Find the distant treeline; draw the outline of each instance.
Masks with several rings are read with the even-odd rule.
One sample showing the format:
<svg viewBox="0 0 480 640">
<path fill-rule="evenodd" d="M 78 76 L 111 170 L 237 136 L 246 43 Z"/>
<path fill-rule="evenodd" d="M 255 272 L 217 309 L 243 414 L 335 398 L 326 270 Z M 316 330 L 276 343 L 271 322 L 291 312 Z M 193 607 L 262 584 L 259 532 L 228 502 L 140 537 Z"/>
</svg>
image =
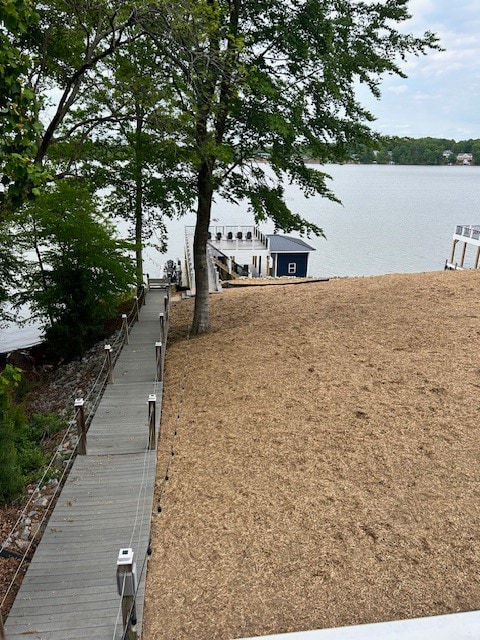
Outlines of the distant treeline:
<svg viewBox="0 0 480 640">
<path fill-rule="evenodd" d="M 366 164 L 393 164 L 430 165 L 480 164 L 480 139 L 473 139 L 457 142 L 451 139 L 435 138 L 421 138 L 417 139 L 405 137 L 382 137 L 374 148 L 361 147 L 351 150 L 351 161 Z"/>
</svg>

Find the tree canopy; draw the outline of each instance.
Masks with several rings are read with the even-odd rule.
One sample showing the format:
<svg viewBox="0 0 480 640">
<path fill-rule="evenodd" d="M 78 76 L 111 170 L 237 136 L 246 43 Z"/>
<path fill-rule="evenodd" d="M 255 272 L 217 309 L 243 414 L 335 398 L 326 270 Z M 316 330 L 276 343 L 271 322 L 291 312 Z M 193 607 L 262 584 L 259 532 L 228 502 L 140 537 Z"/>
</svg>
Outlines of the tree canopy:
<svg viewBox="0 0 480 640">
<path fill-rule="evenodd" d="M 142 27 L 155 41 L 165 72 L 174 90 L 178 127 L 178 143 L 191 150 L 187 165 L 196 184 L 197 220 L 194 244 L 196 291 L 193 332 L 208 331 L 208 275 L 206 249 L 212 202 L 215 192 L 233 201 L 248 197 L 256 222 L 271 218 L 280 230 L 322 234 L 322 229 L 289 209 L 285 202 L 282 184 L 285 177 L 299 185 L 307 196 L 316 193 L 333 198 L 325 182 L 325 174 L 307 167 L 301 152 L 301 147 L 307 145 L 321 162 L 345 160 L 352 144 L 370 144 L 375 137 L 369 127 L 374 118 L 356 99 L 356 83 L 365 83 L 377 97 L 382 74 L 405 75 L 400 65 L 408 54 L 420 54 L 437 45 L 435 36 L 429 32 L 418 38 L 400 31 L 395 27 L 409 18 L 406 0 L 388 0 L 384 2 L 366 2 L 347 0 L 303 0 L 299 2 L 228 0 L 183 0 L 172 7 L 161 2 L 142 19 Z M 258 151 L 267 149 L 274 176 L 273 181 L 253 159 Z"/>
<path fill-rule="evenodd" d="M 38 14 L 34 12 L 32 3 L 24 0 L 1 0 L 0 9 L 0 175 L 1 179 L 0 194 L 0 220 L 5 219 L 8 211 L 37 191 L 44 177 L 34 163 L 37 150 L 36 142 L 42 126 L 38 118 L 40 104 L 28 80 L 31 63 L 30 57 L 22 50 L 21 42 L 38 21 Z"/>
<path fill-rule="evenodd" d="M 137 278 L 142 280 L 141 246 L 149 234 L 149 225 L 163 225 L 160 214 L 178 215 L 194 207 L 197 215 L 194 249 L 196 292 L 193 332 L 200 333 L 209 329 L 208 300 L 207 237 L 213 199 L 217 193 L 234 202 L 247 197 L 256 222 L 270 218 L 279 230 L 322 235 L 322 227 L 291 210 L 284 199 L 284 179 L 297 183 L 307 196 L 317 194 L 334 199 L 325 174 L 306 165 L 303 151 L 306 147 L 322 163 L 347 160 L 353 147 L 370 147 L 378 140 L 372 129 L 373 117 L 358 101 L 355 88 L 363 82 L 378 97 L 384 74 L 404 75 L 402 65 L 408 55 L 419 55 L 439 46 L 434 35 L 428 32 L 416 37 L 398 27 L 409 18 L 407 0 L 267 0 L 181 0 L 173 4 L 164 0 L 153 3 L 106 1 L 94 6 L 84 0 L 49 0 L 38 6 L 38 16 L 19 14 L 20 0 L 1 0 L 17 9 L 9 34 L 26 31 L 21 43 L 34 62 L 28 64 L 11 36 L 2 46 L 17 64 L 10 75 L 26 79 L 38 96 L 54 91 L 57 99 L 43 113 L 44 129 L 37 126 L 35 94 L 24 93 L 25 82 L 19 81 L 32 113 L 22 124 L 22 132 L 32 128 L 37 134 L 32 165 L 35 171 L 46 168 L 59 180 L 81 177 L 91 191 L 109 188 L 110 209 L 132 219 L 137 250 Z M 269 173 L 254 159 L 260 151 L 269 151 Z M 12 120 L 10 136 L 21 150 L 21 140 L 31 141 L 29 134 L 15 140 L 18 124 Z M 4 158 L 19 161 L 10 146 Z M 4 162 L 4 183 L 12 180 Z M 53 208 L 51 216 L 62 215 Z"/>
<path fill-rule="evenodd" d="M 48 319 L 45 336 L 58 354 L 69 359 L 80 356 L 102 332 L 103 322 L 115 310 L 118 299 L 134 285 L 133 263 L 127 254 L 128 244 L 117 239 L 111 225 L 98 214 L 99 203 L 83 185 L 71 180 L 63 180 L 37 198 L 20 212 L 18 223 L 22 231 L 17 238 L 28 247 L 33 243 L 37 258 L 25 272 L 22 301 L 30 302 L 33 311 L 38 317 Z"/>
</svg>

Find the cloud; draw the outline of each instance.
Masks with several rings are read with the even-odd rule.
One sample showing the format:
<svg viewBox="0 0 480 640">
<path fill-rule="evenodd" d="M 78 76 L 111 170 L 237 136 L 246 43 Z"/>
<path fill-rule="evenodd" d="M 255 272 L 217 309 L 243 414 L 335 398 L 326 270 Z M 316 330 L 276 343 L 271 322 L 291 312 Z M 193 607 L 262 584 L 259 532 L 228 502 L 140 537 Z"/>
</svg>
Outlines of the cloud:
<svg viewBox="0 0 480 640">
<path fill-rule="evenodd" d="M 402 26 L 401 31 L 420 35 L 426 31 L 433 31 L 438 35 L 444 51 L 433 51 L 424 56 L 410 56 L 400 65 L 407 75 L 406 80 L 388 76 L 383 79 L 381 101 L 375 101 L 368 97 L 361 102 L 378 118 L 375 128 L 386 134 L 399 135 L 446 137 L 455 139 L 480 138 L 480 121 L 478 117 L 478 102 L 480 95 L 480 17 L 479 0 L 410 0 L 408 8 L 413 17 Z"/>
<path fill-rule="evenodd" d="M 386 90 L 397 95 L 400 95 L 408 92 L 409 88 L 407 85 L 403 84 L 401 85 L 396 85 L 388 87 L 387 88 Z"/>
</svg>

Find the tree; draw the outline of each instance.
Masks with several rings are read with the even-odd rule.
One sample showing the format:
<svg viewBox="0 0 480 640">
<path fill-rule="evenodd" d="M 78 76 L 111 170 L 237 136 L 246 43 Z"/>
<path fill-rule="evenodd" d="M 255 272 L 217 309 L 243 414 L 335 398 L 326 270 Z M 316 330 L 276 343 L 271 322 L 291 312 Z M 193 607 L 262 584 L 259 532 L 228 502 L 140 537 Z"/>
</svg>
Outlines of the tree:
<svg viewBox="0 0 480 640">
<path fill-rule="evenodd" d="M 31 59 L 21 51 L 21 40 L 34 26 L 38 18 L 32 8 L 32 3 L 21 0 L 1 0 L 0 8 L 0 320 L 9 319 L 10 314 L 5 311 L 4 304 L 8 299 L 20 268 L 20 263 L 14 252 L 14 240 L 10 227 L 10 217 L 15 208 L 26 199 L 37 193 L 44 176 L 43 172 L 36 167 L 34 160 L 36 153 L 36 140 L 41 127 L 38 117 L 39 103 L 27 80 Z"/>
<path fill-rule="evenodd" d="M 59 170 L 55 163 L 48 160 L 66 116 L 78 103 L 82 96 L 96 86 L 109 56 L 138 36 L 134 18 L 136 12 L 135 3 L 111 0 L 93 5 L 85 0 L 52 0 L 39 4 L 35 13 L 29 0 L 1 0 L 0 21 L 0 172 L 3 191 L 0 186 L 0 224 L 5 221 L 0 252 L 0 301 L 8 297 L 15 284 L 15 273 L 19 271 L 18 259 L 8 249 L 12 240 L 4 230 L 8 228 L 8 216 L 30 196 L 39 196 L 40 188 L 51 174 Z M 84 123 L 84 134 L 102 122 L 101 114 Z M 45 128 L 39 122 L 40 101 L 36 96 L 44 97 L 42 116 Z M 50 102 L 44 96 L 54 92 L 58 99 Z"/>
<path fill-rule="evenodd" d="M 115 313 L 120 298 L 129 292 L 135 281 L 133 265 L 126 253 L 130 247 L 124 242 L 115 239 L 112 227 L 98 214 L 98 203 L 84 186 L 73 180 L 63 180 L 50 190 L 44 193 L 22 210 L 19 222 L 23 231 L 23 241 L 26 246 L 33 241 L 37 259 L 26 278 L 26 287 L 19 301 L 29 301 L 33 310 L 46 325 L 45 335 L 62 357 L 70 358 L 80 356 L 101 333 L 104 321 Z"/>
<path fill-rule="evenodd" d="M 131 225 L 136 255 L 137 285 L 143 284 L 143 246 L 155 231 L 159 244 L 158 249 L 163 252 L 166 247 L 166 231 L 165 218 L 184 213 L 192 201 L 192 190 L 188 181 L 182 181 L 177 168 L 182 154 L 174 140 L 173 120 L 166 110 L 170 90 L 165 81 L 150 39 L 138 39 L 110 57 L 107 65 L 108 71 L 102 82 L 82 100 L 81 110 L 74 110 L 66 117 L 60 142 L 55 153 L 57 160 L 62 159 L 65 172 L 88 178 L 89 182 L 108 194 L 104 198 L 104 210 L 112 216 L 125 218 Z M 108 128 L 90 125 L 102 113 L 102 123 L 108 123 Z"/>
<path fill-rule="evenodd" d="M 297 2 L 254 0 L 181 0 L 173 5 L 160 2 L 155 13 L 142 19 L 142 25 L 156 42 L 166 73 L 177 96 L 178 143 L 191 150 L 189 163 L 197 194 L 197 219 L 194 242 L 196 294 L 192 332 L 201 333 L 209 329 L 208 296 L 207 237 L 214 194 L 219 192 L 233 201 L 247 196 L 257 222 L 270 217 L 278 229 L 322 235 L 322 228 L 289 210 L 284 201 L 282 183 L 284 178 L 298 183 L 307 196 L 316 193 L 335 198 L 326 185 L 326 175 L 307 167 L 300 151 L 306 145 L 321 162 L 347 160 L 349 148 L 356 144 L 368 144 L 373 137 L 369 125 L 374 119 L 358 102 L 355 95 L 355 82 L 364 82 L 377 97 L 381 75 L 385 73 L 404 75 L 399 65 L 408 53 L 419 54 L 436 45 L 436 38 L 429 32 L 418 38 L 397 31 L 393 25 L 408 19 L 407 0 L 388 0 L 384 2 L 367 2 L 347 0 L 301 0 Z M 275 178 L 271 180 L 252 158 L 258 149 L 268 150 Z"/>
<path fill-rule="evenodd" d="M 39 102 L 32 88 L 28 82 L 28 77 L 31 66 L 30 58 L 21 49 L 21 41 L 32 29 L 38 20 L 38 15 L 33 10 L 31 2 L 20 0 L 1 0 L 0 25 L 0 172 L 1 179 L 0 202 L 0 220 L 5 220 L 8 214 L 13 208 L 36 192 L 44 176 L 36 166 L 34 160 L 37 150 L 36 142 L 42 127 L 38 118 Z"/>
<path fill-rule="evenodd" d="M 46 92 L 54 89 L 59 95 L 51 110 L 38 146 L 36 162 L 43 163 L 65 118 L 89 91 L 93 90 L 101 79 L 104 62 L 117 51 L 138 37 L 138 32 L 134 27 L 136 11 L 135 3 L 112 0 L 94 4 L 86 0 L 50 0 L 38 7 L 39 20 L 37 29 L 28 40 L 28 45 L 35 54 L 36 64 L 31 73 L 31 82 L 37 92 Z M 102 113 L 92 120 L 87 116 L 90 127 L 97 126 L 103 122 Z"/>
</svg>

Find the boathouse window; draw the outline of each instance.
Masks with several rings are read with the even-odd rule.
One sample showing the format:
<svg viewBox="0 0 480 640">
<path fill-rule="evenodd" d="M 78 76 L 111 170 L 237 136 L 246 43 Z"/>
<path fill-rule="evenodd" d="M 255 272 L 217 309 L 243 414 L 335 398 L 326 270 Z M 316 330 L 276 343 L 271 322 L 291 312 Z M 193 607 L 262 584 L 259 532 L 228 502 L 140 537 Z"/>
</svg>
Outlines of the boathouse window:
<svg viewBox="0 0 480 640">
<path fill-rule="evenodd" d="M 293 263 L 289 263 L 288 266 L 288 273 L 291 274 L 295 274 L 296 272 L 297 266 L 295 262 Z"/>
</svg>

